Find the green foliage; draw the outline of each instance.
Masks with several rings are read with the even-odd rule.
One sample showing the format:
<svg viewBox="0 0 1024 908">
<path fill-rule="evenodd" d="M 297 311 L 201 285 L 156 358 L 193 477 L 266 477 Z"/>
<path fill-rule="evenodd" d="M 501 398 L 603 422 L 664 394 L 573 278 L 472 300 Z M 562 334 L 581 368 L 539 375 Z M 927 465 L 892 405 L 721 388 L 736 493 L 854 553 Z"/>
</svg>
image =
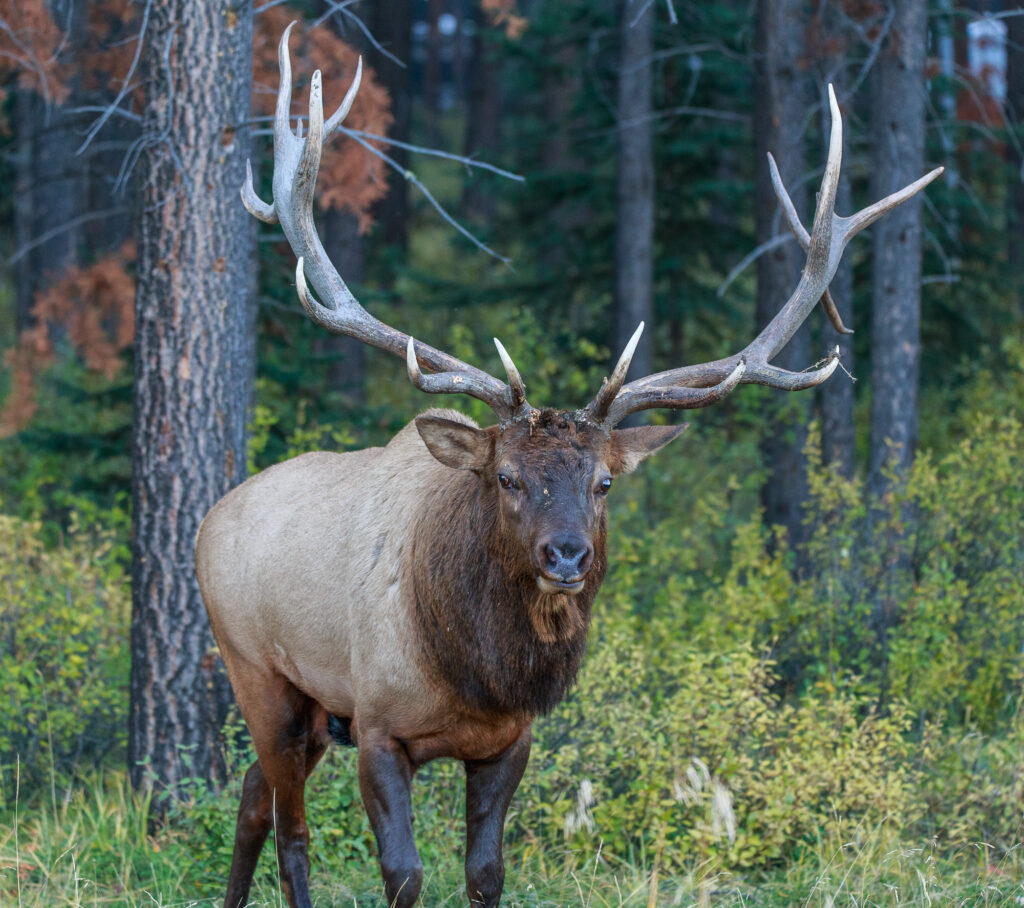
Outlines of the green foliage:
<svg viewBox="0 0 1024 908">
<path fill-rule="evenodd" d="M 780 704 L 774 665 L 746 648 L 715 654 L 681 636 L 677 622 L 659 620 L 631 626 L 611 618 L 598 628 L 599 641 L 589 658 L 576 693 L 538 726 L 537 749 L 518 798 L 520 806 L 511 830 L 539 860 L 550 842 L 566 835 L 576 847 L 600 848 L 605 858 L 629 860 L 646 853 L 677 873 L 696 860 L 714 860 L 717 867 L 757 867 L 788 857 L 837 818 L 876 822 L 889 815 L 910 824 L 922 809 L 914 796 L 916 773 L 909 760 L 908 722 L 902 710 L 883 717 L 873 713 L 864 694 L 849 690 Z"/>
<path fill-rule="evenodd" d="M 981 413 L 944 457 L 922 456 L 903 493 L 870 508 L 858 483 L 842 480 L 812 458 L 812 537 L 797 573 L 793 554 L 757 516 L 757 454 L 751 442 L 704 426 L 678 442 L 674 457 L 655 458 L 634 481 L 617 486 L 610 542 L 611 564 L 578 688 L 538 724 L 533 759 L 515 799 L 506 834 L 511 904 L 647 904 L 652 886 L 667 901 L 767 877 L 781 905 L 805 899 L 818 876 L 846 885 L 828 869 L 830 853 L 872 893 L 867 868 L 884 867 L 887 884 L 907 892 L 915 881 L 901 876 L 885 855 L 930 839 L 947 849 L 918 867 L 932 890 L 953 892 L 974 853 L 957 850 L 979 840 L 992 847 L 977 873 L 1013 860 L 1017 847 L 1024 721 L 1020 710 L 1021 494 L 1021 424 L 1012 412 Z M 21 753 L 22 824 L 30 851 L 24 886 L 71 885 L 73 877 L 61 856 L 70 851 L 103 893 L 147 885 L 163 899 L 219 896 L 230 856 L 241 773 L 252 758 L 237 727 L 226 738 L 239 743 L 230 783 L 222 793 L 197 786 L 154 839 L 145 834 L 144 806 L 124 794 L 124 783 L 69 789 L 66 803 L 42 806 L 46 779 L 120 748 L 125 707 L 127 604 L 123 513 L 80 510 L 67 535 L 48 546 L 40 522 L 0 518 L 0 575 L 8 592 L 2 619 L 15 649 L 0 664 L 13 702 L 0 716 L 5 761 Z M 307 797 L 314 877 L 338 904 L 374 904 L 378 887 L 373 838 L 359 801 L 355 751 L 332 747 L 311 780 Z M 442 761 L 421 771 L 414 786 L 416 825 L 432 904 L 459 898 L 463 787 L 461 767 Z M 280 443 L 288 454 L 325 444 L 348 448 L 354 436 L 299 407 Z M 278 875 L 268 848 L 256 878 L 260 902 L 274 903 Z M 256 447 L 278 427 L 269 406 L 256 420 Z M 637 887 L 617 897 L 613 876 Z M 3 787 L 10 802 L 15 780 L 6 767 Z M 69 822 L 81 830 L 73 841 L 62 831 Z M 874 621 L 882 608 L 885 636 Z"/>
<path fill-rule="evenodd" d="M 809 548 L 813 577 L 804 583 L 803 608 L 797 604 L 805 648 L 819 675 L 859 673 L 881 696 L 903 698 L 920 717 L 974 721 L 989 729 L 1014 702 L 1024 668 L 1019 641 L 1024 637 L 1024 581 L 1019 570 L 1024 534 L 1024 435 L 1017 415 L 990 416 L 982 414 L 941 460 L 922 452 L 904 490 L 874 509 L 866 510 L 858 486 L 820 472 L 812 482 L 815 497 L 808 518 L 818 528 Z M 820 643 L 813 647 L 808 636 L 816 634 Z"/>
<path fill-rule="evenodd" d="M 858 823 L 836 820 L 828 832 L 806 845 L 792 863 L 766 872 L 728 872 L 710 862 L 692 861 L 684 872 L 673 873 L 646 854 L 627 862 L 602 853 L 595 858 L 592 849 L 548 848 L 544 863 L 507 850 L 508 866 L 503 904 L 512 908 L 637 908 L 699 904 L 724 908 L 813 906 L 898 904 L 907 906 L 966 905 L 1005 908 L 1019 904 L 1021 864 L 1015 851 L 1000 856 L 975 843 L 959 849 L 934 840 L 919 841 L 890 822 Z M 208 877 L 202 862 L 211 842 L 204 828 L 191 828 L 184 822 L 148 834 L 148 802 L 131 794 L 124 773 L 92 774 L 60 801 L 23 801 L 18 815 L 10 811 L 0 817 L 0 901 L 35 908 L 100 904 L 115 906 L 179 906 L 221 901 L 225 868 Z M 353 860 L 321 845 L 314 828 L 312 891 L 314 904 L 342 908 L 378 908 L 383 905 L 378 871 L 374 860 Z M 460 850 L 452 841 L 427 863 L 421 903 L 425 905 L 463 905 L 465 899 Z M 254 908 L 279 908 L 285 901 L 271 869 L 272 841 L 266 848 L 251 897 Z M 221 795 L 225 816 L 233 812 L 232 791 Z"/>
<path fill-rule="evenodd" d="M 125 492 L 130 474 L 131 376 L 130 365 L 112 379 L 88 371 L 65 351 L 40 379 L 36 393 L 38 412 L 27 427 L 9 438 L 0 438 L 0 499 L 8 513 L 17 513 L 24 517 L 64 521 L 73 501 L 87 500 L 109 507 Z M 0 401 L 7 392 L 6 376 L 0 373 Z"/>
<path fill-rule="evenodd" d="M 651 509 L 641 509 L 636 491 L 626 492 L 625 519 L 614 523 L 609 545 L 611 568 L 602 596 L 619 610 L 648 617 L 677 615 L 681 637 L 697 636 L 711 652 L 727 652 L 739 646 L 768 647 L 779 667 L 779 689 L 786 693 L 808 691 L 814 684 L 833 691 L 852 679 L 881 706 L 903 701 L 919 720 L 968 721 L 990 730 L 1013 708 L 1024 670 L 1020 641 L 1024 638 L 1024 579 L 1019 568 L 1024 558 L 1024 431 L 1018 415 L 1004 410 L 1001 415 L 980 414 L 942 458 L 921 454 L 904 489 L 881 502 L 868 503 L 860 480 L 847 480 L 820 463 L 813 434 L 809 449 L 811 498 L 805 517 L 814 530 L 804 550 L 795 554 L 765 526 L 756 510 L 756 478 L 737 479 L 733 471 L 754 460 L 754 452 L 695 451 L 699 469 L 710 470 L 697 495 L 688 476 L 695 439 L 681 440 L 675 458 L 655 459 L 648 481 L 656 491 Z M 632 512 L 665 516 L 646 526 Z M 1003 376 L 1011 395 L 1020 373 Z"/>
<path fill-rule="evenodd" d="M 103 527 L 96 527 L 82 514 L 73 515 L 67 535 L 56 547 L 44 545 L 42 523 L 0 514 L 0 686 L 6 694 L 0 701 L 0 768 L 5 796 L 13 795 L 16 767 L 20 764 L 21 783 L 30 787 L 52 769 L 63 774 L 100 757 L 121 754 L 125 738 L 128 666 L 127 630 L 130 601 L 124 567 L 128 555 L 119 539 L 126 526 L 123 513 L 105 514 Z"/>
</svg>

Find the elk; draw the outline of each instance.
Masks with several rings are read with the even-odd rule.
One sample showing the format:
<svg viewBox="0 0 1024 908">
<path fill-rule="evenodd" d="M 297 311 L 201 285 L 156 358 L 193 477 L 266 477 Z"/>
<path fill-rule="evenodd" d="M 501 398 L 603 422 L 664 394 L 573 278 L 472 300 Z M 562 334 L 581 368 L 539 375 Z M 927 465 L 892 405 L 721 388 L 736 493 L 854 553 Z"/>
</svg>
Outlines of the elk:
<svg viewBox="0 0 1024 908">
<path fill-rule="evenodd" d="M 773 182 L 790 227 L 808 254 L 799 284 L 769 325 L 743 350 L 728 357 L 624 382 L 642 324 L 590 404 L 579 410 L 536 409 L 527 402 L 523 379 L 500 342 L 496 343 L 508 380 L 499 379 L 378 321 L 358 303 L 326 255 L 314 225 L 312 203 L 323 141 L 343 122 L 358 89 L 360 69 L 337 112 L 324 123 L 319 70 L 311 79 L 307 136 L 291 131 L 290 25 L 280 40 L 272 205 L 257 197 L 250 170 L 241 195 L 248 210 L 261 221 L 280 224 L 298 259 L 295 284 L 304 310 L 317 325 L 401 356 L 413 385 L 428 393 L 462 393 L 487 403 L 498 422 L 484 429 L 453 410 L 432 409 L 414 419 L 383 448 L 306 454 L 258 473 L 228 494 L 208 513 L 197 536 L 197 574 L 215 638 L 258 756 L 244 777 L 225 907 L 245 906 L 259 852 L 273 827 L 283 890 L 292 908 L 310 906 L 304 786 L 332 738 L 358 747 L 358 786 L 375 835 L 387 904 L 407 908 L 417 901 L 423 872 L 413 839 L 410 788 L 416 769 L 439 757 L 461 760 L 466 772 L 466 892 L 472 905 L 497 906 L 503 886 L 503 821 L 529 757 L 532 721 L 562 699 L 580 667 L 593 603 L 606 571 L 606 493 L 615 479 L 681 434 L 685 425 L 615 428 L 627 415 L 651 408 L 696 409 L 719 401 L 744 382 L 796 392 L 827 380 L 838 364 L 838 348 L 821 367 L 797 374 L 769 364 L 820 300 L 837 328 L 844 330 L 827 291 L 841 255 L 851 237 L 928 184 L 942 168 L 847 219 L 834 214 L 842 141 L 840 112 L 830 87 L 831 143 L 812 230 L 808 236 L 771 161 Z"/>
</svg>

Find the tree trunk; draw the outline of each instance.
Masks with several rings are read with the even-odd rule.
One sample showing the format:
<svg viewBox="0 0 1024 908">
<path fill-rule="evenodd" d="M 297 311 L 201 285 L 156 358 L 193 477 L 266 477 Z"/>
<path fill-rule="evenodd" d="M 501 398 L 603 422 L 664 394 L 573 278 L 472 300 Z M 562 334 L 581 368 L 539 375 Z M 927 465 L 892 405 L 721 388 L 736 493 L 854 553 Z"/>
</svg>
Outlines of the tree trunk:
<svg viewBox="0 0 1024 908">
<path fill-rule="evenodd" d="M 411 64 L 412 28 L 414 13 L 414 0 L 378 0 L 373 7 L 373 26 L 375 36 L 382 46 L 406 66 L 404 68 L 381 54 L 376 57 L 375 72 L 391 97 L 393 122 L 389 135 L 396 140 L 408 142 L 410 135 L 411 104 L 408 68 Z M 408 185 L 398 172 L 388 173 L 388 193 L 375 207 L 375 216 L 381 225 L 381 235 L 385 244 L 406 248 L 409 213 Z M 393 146 L 386 150 L 402 169 L 408 168 L 409 156 L 406 150 Z"/>
<path fill-rule="evenodd" d="M 856 466 L 856 438 L 854 418 L 855 386 L 846 373 L 855 374 L 853 335 L 838 333 L 827 318 L 821 318 L 822 332 L 822 349 L 826 351 L 839 347 L 843 370 L 821 386 L 820 397 L 822 416 L 821 432 L 823 462 L 833 465 L 845 478 L 853 478 Z M 848 252 L 841 260 L 829 288 L 844 325 L 854 328 L 854 311 L 853 300 L 854 286 L 852 257 Z M 850 168 L 848 163 L 840 172 L 835 209 L 847 215 L 854 210 L 850 179 Z M 834 57 L 827 58 L 825 67 L 834 82 L 840 105 L 852 104 L 845 91 L 846 71 Z M 824 79 L 820 79 L 821 99 L 819 106 L 822 141 L 822 160 L 827 154 L 831 123 Z M 834 39 L 837 46 L 844 47 L 843 34 L 837 26 L 825 34 Z M 848 132 L 844 130 L 843 161 L 850 162 Z"/>
<path fill-rule="evenodd" d="M 424 69 L 424 97 L 430 117 L 429 122 L 430 128 L 440 135 L 440 131 L 437 127 L 437 116 L 440 111 L 440 102 L 442 78 L 441 46 L 442 42 L 439 25 L 440 16 L 444 11 L 443 0 L 428 0 L 427 20 L 428 28 L 426 39 L 426 57 Z"/>
<path fill-rule="evenodd" d="M 822 451 L 825 464 L 833 464 L 844 477 L 853 478 L 856 466 L 856 438 L 854 418 L 855 383 L 841 370 L 821 386 L 822 428 Z M 854 286 L 852 262 L 848 255 L 843 257 L 830 286 L 833 298 L 844 325 L 850 329 L 854 324 L 854 311 L 853 300 Z M 823 350 L 829 350 L 839 346 L 843 369 L 855 375 L 853 335 L 837 333 L 827 318 L 822 318 Z M 845 214 L 854 211 L 849 175 L 841 170 L 836 201 L 836 210 Z"/>
<path fill-rule="evenodd" d="M 473 11 L 473 20 L 476 26 L 469 65 L 467 114 L 465 140 L 465 155 L 491 161 L 500 144 L 500 59 L 493 52 L 493 26 L 481 6 L 477 5 Z M 496 210 L 496 196 L 486 188 L 490 184 L 485 181 L 482 188 L 480 174 L 469 173 L 470 180 L 464 198 L 464 205 L 470 213 L 482 219 L 492 219 Z"/>
<path fill-rule="evenodd" d="M 329 390 L 340 392 L 346 404 L 359 408 L 366 400 L 366 366 L 365 345 L 351 337 L 320 332 L 316 341 L 317 351 L 331 359 L 327 372 Z M 358 217 L 348 210 L 339 210 L 331 208 L 324 217 L 323 241 L 326 253 L 346 282 L 358 296 L 358 287 L 364 281 L 365 267 L 365 242 L 358 229 Z"/>
<path fill-rule="evenodd" d="M 42 106 L 37 96 L 25 86 L 16 88 L 15 109 L 17 128 L 17 150 L 13 204 L 14 237 L 16 254 L 20 254 L 15 264 L 16 297 L 15 302 L 16 329 L 20 334 L 32 324 L 31 313 L 36 286 L 36 275 L 34 269 L 34 256 L 28 249 L 35 236 L 34 197 L 34 143 L 39 110 Z"/>
<path fill-rule="evenodd" d="M 37 291 L 46 287 L 71 266 L 82 261 L 82 229 L 75 221 L 86 209 L 86 160 L 75 153 L 81 141 L 80 126 L 71 110 L 81 102 L 81 77 L 75 74 L 75 59 L 84 27 L 84 4 L 79 0 L 56 0 L 49 4 L 52 18 L 67 34 L 61 59 L 71 73 L 65 83 L 71 93 L 64 104 L 46 103 L 40 95 L 23 86 L 17 89 L 16 108 L 18 147 L 16 170 L 17 192 L 14 203 L 17 252 L 23 252 L 17 262 L 16 323 L 20 331 L 31 325 L 31 308 Z"/>
<path fill-rule="evenodd" d="M 366 399 L 365 369 L 366 365 L 365 346 L 352 338 L 319 331 L 314 342 L 317 353 L 329 361 L 326 371 L 327 391 L 340 393 L 346 404 L 357 407 L 363 405 Z M 335 265 L 348 285 L 357 291 L 365 276 L 366 244 L 359 232 L 359 218 L 348 209 L 329 208 L 323 216 L 323 228 L 320 233 L 328 257 Z M 342 16 L 334 15 L 331 23 L 342 39 L 366 57 L 372 48 L 361 31 L 355 28 L 344 28 L 345 22 Z"/>
<path fill-rule="evenodd" d="M 254 372 L 252 222 L 238 200 L 250 141 L 247 128 L 251 83 L 252 5 L 166 0 L 152 7 L 142 64 L 147 94 L 142 128 L 149 139 L 142 163 L 141 212 L 138 227 L 133 448 L 133 594 L 128 769 L 134 788 L 176 793 L 188 777 L 215 778 L 220 771 L 218 736 L 230 699 L 195 578 L 193 547 L 199 524 L 210 507 L 246 474 L 245 425 Z"/>
<path fill-rule="evenodd" d="M 917 435 L 917 401 L 920 336 L 921 196 L 916 196 L 893 210 L 874 227 L 874 260 L 872 318 L 872 384 L 869 489 L 879 495 L 890 486 L 886 471 L 904 474 L 912 463 Z M 894 0 L 895 16 L 873 71 L 871 178 L 871 198 L 881 198 L 920 177 L 923 167 L 924 127 L 924 65 L 928 7 L 923 0 Z"/>
<path fill-rule="evenodd" d="M 652 103 L 651 59 L 655 16 L 653 4 L 644 5 L 644 0 L 622 0 L 620 11 L 621 53 L 619 71 L 617 114 L 618 118 L 618 158 L 615 231 L 616 259 L 615 307 L 611 340 L 612 356 L 617 358 L 642 320 L 646 327 L 632 360 L 629 379 L 652 373 L 653 293 L 654 173 L 651 115 Z"/>
<path fill-rule="evenodd" d="M 806 76 L 798 64 L 804 53 L 803 28 L 808 16 L 804 3 L 799 0 L 757 0 L 756 102 L 755 124 L 756 144 L 755 225 L 758 245 L 788 230 L 780 217 L 765 156 L 771 151 L 798 212 L 807 211 L 807 192 L 803 181 L 805 164 L 805 138 L 803 128 L 810 102 Z M 811 395 L 772 391 L 767 415 L 768 429 L 761 448 L 769 473 L 761 493 L 767 523 L 784 527 L 792 544 L 799 544 L 806 537 L 801 513 L 808 494 L 805 449 Z M 796 287 L 806 258 L 798 243 L 791 239 L 758 258 L 756 317 L 758 331 L 776 315 Z M 792 371 L 801 371 L 818 359 L 811 354 L 810 327 L 806 321 L 773 362 Z"/>
<path fill-rule="evenodd" d="M 1019 136 L 1021 126 L 1024 122 L 1024 15 L 1014 15 L 1005 20 L 1008 27 L 1007 42 L 1008 67 L 1007 80 L 1007 107 L 1011 121 L 1009 126 L 1018 130 Z M 1015 274 L 1020 275 L 1024 266 L 1024 160 L 1010 149 L 1011 163 L 1010 190 L 1008 194 L 1008 226 L 1009 260 Z M 1018 316 L 1024 319 L 1024 290 L 1018 280 Z"/>
</svg>

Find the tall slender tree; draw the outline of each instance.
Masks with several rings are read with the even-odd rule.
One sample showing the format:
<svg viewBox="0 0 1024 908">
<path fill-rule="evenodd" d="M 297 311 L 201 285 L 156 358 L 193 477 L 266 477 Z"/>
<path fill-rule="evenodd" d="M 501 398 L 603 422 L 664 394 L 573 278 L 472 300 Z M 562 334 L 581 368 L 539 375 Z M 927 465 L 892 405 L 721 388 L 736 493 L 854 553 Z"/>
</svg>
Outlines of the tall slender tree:
<svg viewBox="0 0 1024 908">
<path fill-rule="evenodd" d="M 827 84 L 833 84 L 841 107 L 853 106 L 851 86 L 862 62 L 855 52 L 861 49 L 862 36 L 867 30 L 863 18 L 868 12 L 864 8 L 821 3 L 815 10 L 808 27 L 813 35 L 807 42 L 815 63 L 814 78 L 818 89 L 822 146 L 827 148 L 831 123 L 828 111 Z M 854 476 L 856 442 L 854 418 L 855 384 L 843 373 L 820 387 L 822 451 L 825 462 L 835 466 L 848 478 Z M 851 330 L 854 326 L 853 287 L 853 258 L 848 253 L 841 260 L 830 288 L 831 294 L 844 326 Z M 839 347 L 844 370 L 852 375 L 855 370 L 853 335 L 836 330 L 830 320 L 822 319 L 822 349 L 829 350 Z M 840 171 L 836 210 L 842 212 L 853 211 L 850 170 L 848 165 Z M 844 161 L 849 161 L 849 130 L 844 135 Z"/>
<path fill-rule="evenodd" d="M 756 86 L 755 141 L 756 160 L 755 219 L 757 243 L 766 243 L 784 230 L 765 160 L 768 151 L 774 155 L 797 210 L 803 214 L 807 206 L 804 128 L 810 103 L 807 75 L 800 65 L 805 56 L 804 27 L 807 21 L 807 5 L 801 0 L 757 0 L 755 75 Z M 791 542 L 798 543 L 804 538 L 802 510 L 807 494 L 805 447 L 809 408 L 808 397 L 771 391 L 771 404 L 767 416 L 769 422 L 762 449 L 769 473 L 761 493 L 767 522 L 785 527 Z M 768 323 L 796 287 L 805 257 L 796 241 L 785 241 L 758 258 L 756 317 L 758 330 Z M 774 362 L 783 368 L 799 371 L 813 361 L 809 325 L 805 322 Z"/>
<path fill-rule="evenodd" d="M 474 31 L 467 83 L 468 92 L 464 152 L 468 157 L 477 156 L 485 160 L 492 159 L 500 143 L 500 57 L 495 53 L 498 43 L 495 39 L 497 30 L 480 3 L 473 6 Z M 464 199 L 465 207 L 482 220 L 492 218 L 496 209 L 495 195 L 480 187 L 480 180 L 468 184 Z"/>
<path fill-rule="evenodd" d="M 82 0 L 51 0 L 37 14 L 58 43 L 48 48 L 69 74 L 62 79 L 41 75 L 35 80 L 24 79 L 16 90 L 15 113 L 18 142 L 14 209 L 18 259 L 16 265 L 17 280 L 15 313 L 18 331 L 23 331 L 32 323 L 31 308 L 37 292 L 59 277 L 68 267 L 80 263 L 82 232 L 77 220 L 85 209 L 86 173 L 84 159 L 74 154 L 80 143 L 80 123 L 72 109 L 82 102 L 77 55 L 85 28 L 86 7 Z M 43 79 L 51 83 L 44 94 Z"/>
<path fill-rule="evenodd" d="M 889 487 L 888 472 L 904 473 L 912 463 L 918 430 L 918 379 L 920 336 L 921 196 L 917 196 L 897 208 L 874 228 L 872 303 L 872 344 L 869 488 L 879 494 Z M 872 104 L 871 197 L 880 198 L 915 179 L 923 170 L 925 123 L 924 65 L 927 24 L 926 0 L 893 0 L 893 18 L 872 73 Z"/>
<path fill-rule="evenodd" d="M 376 38 L 391 56 L 380 59 L 378 66 L 379 76 L 392 102 L 393 125 L 389 135 L 402 142 L 409 142 L 411 121 L 411 98 L 409 74 L 412 52 L 412 29 L 415 5 L 413 0 L 377 0 L 373 6 L 372 26 Z M 391 173 L 388 179 L 388 193 L 375 207 L 375 215 L 381 224 L 380 234 L 384 242 L 404 249 L 407 244 L 407 225 L 410 212 L 408 182 Z M 395 145 L 387 153 L 403 168 L 408 167 L 408 151 Z"/>
<path fill-rule="evenodd" d="M 246 473 L 245 426 L 253 375 L 253 223 L 238 201 L 249 144 L 247 127 L 252 73 L 252 5 L 213 1 L 163 0 L 151 6 L 142 65 L 146 94 L 143 123 L 145 146 L 138 227 L 133 448 L 133 592 L 128 769 L 134 786 L 174 792 L 188 776 L 214 777 L 219 767 L 216 741 L 231 696 L 216 655 L 193 569 L 193 542 L 203 514 Z"/>
<path fill-rule="evenodd" d="M 617 114 L 618 158 L 615 233 L 615 308 L 611 344 L 613 356 L 617 357 L 642 320 L 647 324 L 632 360 L 630 378 L 653 373 L 652 350 L 654 203 L 655 189 L 652 132 L 652 80 L 651 69 L 655 16 L 654 5 L 640 0 L 620 0 L 621 51 L 619 69 Z"/>
<path fill-rule="evenodd" d="M 1024 64 L 1024 15 L 1017 14 L 1007 18 L 1007 111 L 1010 118 L 1009 128 L 1016 130 L 1018 136 L 1024 135 Z M 1010 153 L 1010 190 L 1008 194 L 1008 228 L 1007 235 L 1010 261 L 1019 274 L 1024 266 L 1024 159 L 1019 141 Z M 1024 292 L 1017 301 L 1017 313 L 1024 318 Z"/>
<path fill-rule="evenodd" d="M 365 279 L 366 241 L 360 230 L 360 218 L 358 213 L 346 207 L 332 206 L 323 214 L 323 229 L 321 233 L 327 254 L 345 276 L 346 281 L 356 287 Z M 349 337 L 324 333 L 317 336 L 315 342 L 318 352 L 329 357 L 331 362 L 327 375 L 329 387 L 341 393 L 345 401 L 354 405 L 366 403 L 366 365 L 365 346 Z M 346 21 L 342 14 L 336 13 L 330 21 L 333 28 L 345 42 L 365 56 L 370 46 L 362 31 Z"/>
<path fill-rule="evenodd" d="M 846 478 L 853 478 L 856 466 L 856 438 L 854 418 L 855 386 L 846 374 L 840 373 L 821 387 L 821 412 L 822 451 L 825 462 L 834 465 Z M 840 263 L 830 287 L 832 297 L 844 326 L 851 330 L 854 324 L 853 291 L 854 287 L 852 256 L 846 255 Z M 854 347 L 852 335 L 840 332 L 827 320 L 822 320 L 822 347 L 829 350 L 839 346 L 842 365 L 847 372 L 854 374 Z M 842 212 L 854 211 L 849 173 L 847 169 L 840 172 L 835 209 Z M 844 157 L 849 146 L 844 135 Z"/>
</svg>

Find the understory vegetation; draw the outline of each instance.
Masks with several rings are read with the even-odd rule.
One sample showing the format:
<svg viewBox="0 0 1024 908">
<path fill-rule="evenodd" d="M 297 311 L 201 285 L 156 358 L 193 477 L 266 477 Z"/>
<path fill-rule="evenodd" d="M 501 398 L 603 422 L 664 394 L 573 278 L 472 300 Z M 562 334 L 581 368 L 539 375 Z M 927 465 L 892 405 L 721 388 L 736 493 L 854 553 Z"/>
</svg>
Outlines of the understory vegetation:
<svg viewBox="0 0 1024 908">
<path fill-rule="evenodd" d="M 913 471 L 880 501 L 822 460 L 818 426 L 809 433 L 808 542 L 795 547 L 762 516 L 760 492 L 768 476 L 760 444 L 787 416 L 761 389 L 747 385 L 709 410 L 689 415 L 690 430 L 610 492 L 609 574 L 600 592 L 581 677 L 568 699 L 536 723 L 532 758 L 506 823 L 504 906 L 1000 906 L 1024 905 L 1024 350 L 1020 262 L 1001 249 L 1015 228 L 1002 207 L 1020 168 L 966 138 L 957 150 L 973 194 L 935 183 L 928 204 L 958 227 L 948 257 L 934 240 L 925 246 L 919 449 Z M 163 818 L 131 789 L 126 771 L 130 612 L 131 349 L 114 351 L 121 368 L 90 370 L 70 338 L 58 330 L 27 386 L 32 408 L 16 431 L 0 429 L 0 777 L 0 906 L 177 906 L 221 904 L 243 771 L 254 757 L 237 714 L 223 731 L 228 773 L 220 789 L 196 780 Z M 493 159 L 530 175 L 527 183 L 492 190 L 495 215 L 469 214 L 467 224 L 516 263 L 516 271 L 468 249 L 422 198 L 413 197 L 407 250 L 401 253 L 374 240 L 358 297 L 376 317 L 482 368 L 502 374 L 490 338 L 500 336 L 528 382 L 532 403 L 572 408 L 591 398 L 607 370 L 614 232 L 612 131 L 599 82 L 588 78 L 575 88 L 573 160 L 547 164 L 510 145 Z M 694 128 L 674 121 L 659 145 L 655 317 L 657 367 L 715 359 L 737 349 L 754 325 L 754 269 L 732 271 L 755 245 L 751 215 L 753 166 L 746 119 L 713 117 Z M 275 241 L 261 243 L 257 374 L 248 453 L 250 474 L 303 451 L 356 449 L 385 442 L 416 413 L 432 405 L 455 407 L 487 425 L 488 407 L 468 398 L 427 399 L 404 379 L 404 365 L 369 348 L 356 393 L 338 387 L 346 354 L 326 343 L 295 302 L 294 259 Z M 359 798 L 354 749 L 330 747 L 307 788 L 314 902 L 321 906 L 383 906 L 375 845 Z M 423 906 L 462 906 L 463 772 L 457 763 L 426 766 L 413 785 L 416 836 L 425 871 Z M 517 132 L 542 139 L 551 121 L 544 84 L 568 64 L 544 42 L 569 30 L 572 11 L 599 5 L 558 3 L 533 27 L 539 44 L 512 44 L 509 90 L 530 100 L 515 112 Z M 730 98 L 752 96 L 749 73 L 728 53 L 694 56 L 672 56 L 695 109 L 732 111 Z M 858 464 L 866 463 L 870 398 L 869 243 L 854 243 Z M 749 5 L 695 4 L 715 47 L 752 33 Z M 456 166 L 416 154 L 415 173 L 454 212 L 469 183 Z M 256 873 L 254 905 L 284 906 L 269 842 Z M 0 350 L 15 349 L 13 283 L 0 281 Z M 459 148 L 461 124 L 430 115 L 431 144 Z M 17 400 L 18 363 L 9 355 L 0 374 L 0 401 Z M 850 154 L 857 198 L 867 192 L 864 158 Z"/>
<path fill-rule="evenodd" d="M 741 410 L 730 414 L 731 427 L 702 424 L 613 494 L 610 573 L 598 604 L 587 660 L 573 695 L 538 722 L 531 765 L 512 805 L 506 836 L 508 905 L 805 904 L 1019 904 L 1024 786 L 1024 713 L 1021 696 L 1024 583 L 1024 447 L 1022 351 L 1009 348 L 1013 370 L 977 375 L 964 397 L 971 410 L 944 444 L 922 453 L 903 492 L 879 503 L 821 463 L 811 433 L 811 542 L 796 552 L 759 517 L 757 451 Z M 148 805 L 131 796 L 123 771 L 128 662 L 127 518 L 119 502 L 102 508 L 69 491 L 64 499 L 32 478 L 0 519 L 0 579 L 4 593 L 0 746 L 4 808 L 0 842 L 0 899 L 9 904 L 186 904 L 219 898 L 230 855 L 240 776 L 252 756 L 238 720 L 224 732 L 232 772 L 222 792 L 197 784 L 164 822 L 151 827 Z M 315 888 L 320 904 L 379 904 L 375 847 L 357 793 L 354 750 L 332 748 L 311 781 L 308 797 Z M 427 874 L 424 904 L 461 904 L 462 767 L 441 762 L 423 770 L 415 785 L 417 837 Z M 282 442 L 290 453 L 326 444 L 356 446 L 351 430 L 299 420 Z M 259 865 L 258 904 L 279 904 L 271 848 Z M 271 407 L 254 426 L 253 458 L 257 462 L 277 424 Z M 44 496 L 63 522 L 30 515 Z M 757 410 L 756 391 L 736 405 Z"/>
</svg>

